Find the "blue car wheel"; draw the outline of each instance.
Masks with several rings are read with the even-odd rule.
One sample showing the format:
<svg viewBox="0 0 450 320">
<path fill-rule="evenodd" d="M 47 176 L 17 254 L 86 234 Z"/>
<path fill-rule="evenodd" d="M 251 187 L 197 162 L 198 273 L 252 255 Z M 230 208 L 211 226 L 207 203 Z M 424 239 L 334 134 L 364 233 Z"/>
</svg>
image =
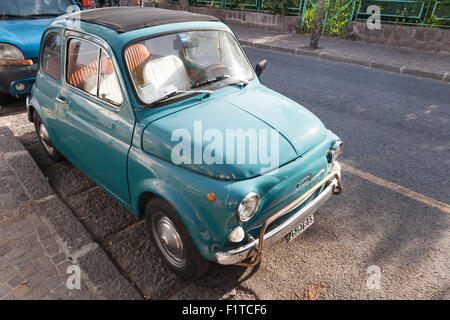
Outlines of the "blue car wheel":
<svg viewBox="0 0 450 320">
<path fill-rule="evenodd" d="M 210 262 L 202 257 L 198 251 L 182 221 L 174 209 L 166 202 L 158 198 L 153 198 L 147 203 L 145 213 L 147 232 L 165 264 L 178 276 L 186 280 L 195 280 L 201 277 L 209 268 Z"/>
<path fill-rule="evenodd" d="M 61 162 L 65 159 L 63 155 L 54 147 L 47 130 L 40 117 L 36 111 L 35 111 L 33 115 L 33 121 L 35 126 L 35 130 L 38 137 L 48 157 L 57 162 Z"/>
</svg>

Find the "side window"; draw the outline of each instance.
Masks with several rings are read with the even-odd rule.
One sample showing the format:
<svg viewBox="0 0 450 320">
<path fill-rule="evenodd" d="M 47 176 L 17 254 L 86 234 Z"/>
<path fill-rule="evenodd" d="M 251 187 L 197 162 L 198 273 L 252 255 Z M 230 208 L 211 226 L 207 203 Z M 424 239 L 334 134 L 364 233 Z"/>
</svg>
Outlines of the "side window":
<svg viewBox="0 0 450 320">
<path fill-rule="evenodd" d="M 75 39 L 70 39 L 68 44 L 67 65 L 67 83 L 81 90 L 115 105 L 121 105 L 123 100 L 121 89 L 119 85 L 118 79 L 113 67 L 112 61 L 106 52 L 98 46 L 86 41 Z"/>
<path fill-rule="evenodd" d="M 109 56 L 102 50 L 101 53 L 100 65 L 101 63 L 99 82 L 99 98 L 103 99 L 107 101 L 116 105 L 121 105 L 123 99 L 117 76 L 114 70 L 112 62 Z"/>
<path fill-rule="evenodd" d="M 71 85 L 92 95 L 97 96 L 98 68 L 98 64 L 100 48 L 92 43 L 76 39 L 71 39 L 68 46 L 67 65 L 67 77 L 66 81 Z"/>
<path fill-rule="evenodd" d="M 41 71 L 56 80 L 60 80 L 61 68 L 61 42 L 62 44 L 61 38 L 59 34 L 53 33 L 48 36 L 45 41 L 41 61 Z"/>
</svg>

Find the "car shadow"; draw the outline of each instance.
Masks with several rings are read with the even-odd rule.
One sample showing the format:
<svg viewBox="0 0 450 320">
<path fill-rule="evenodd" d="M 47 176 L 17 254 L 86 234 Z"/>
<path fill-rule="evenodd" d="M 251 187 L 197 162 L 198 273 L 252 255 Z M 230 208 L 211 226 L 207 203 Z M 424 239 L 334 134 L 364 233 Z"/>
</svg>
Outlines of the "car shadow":
<svg viewBox="0 0 450 320">
<path fill-rule="evenodd" d="M 0 105 L 0 118 L 6 116 L 12 116 L 23 113 L 26 108 L 25 102 L 25 98 L 21 97 L 20 99 L 15 98 L 10 102 L 9 103 Z"/>
<path fill-rule="evenodd" d="M 252 268 L 248 268 L 234 265 L 226 266 L 212 263 L 209 270 L 205 275 L 176 294 L 170 299 L 181 300 L 259 300 L 258 294 L 244 284 L 244 283 L 256 273 L 257 273 L 261 265 L 259 264 Z"/>
</svg>

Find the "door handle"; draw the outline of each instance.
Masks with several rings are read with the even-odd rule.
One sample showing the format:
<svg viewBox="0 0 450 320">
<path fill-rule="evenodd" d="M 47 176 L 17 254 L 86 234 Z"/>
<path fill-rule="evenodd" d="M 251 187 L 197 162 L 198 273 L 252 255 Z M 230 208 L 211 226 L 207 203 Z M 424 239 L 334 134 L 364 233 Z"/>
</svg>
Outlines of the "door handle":
<svg viewBox="0 0 450 320">
<path fill-rule="evenodd" d="M 56 101 L 61 103 L 64 104 L 68 104 L 68 100 L 67 102 L 66 98 L 59 96 L 58 95 L 55 99 Z"/>
</svg>

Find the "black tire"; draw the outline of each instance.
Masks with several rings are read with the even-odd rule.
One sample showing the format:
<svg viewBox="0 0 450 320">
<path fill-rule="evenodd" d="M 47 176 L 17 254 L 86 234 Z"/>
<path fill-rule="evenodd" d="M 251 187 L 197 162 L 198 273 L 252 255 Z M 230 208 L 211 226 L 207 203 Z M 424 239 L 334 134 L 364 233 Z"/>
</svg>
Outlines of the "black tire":
<svg viewBox="0 0 450 320">
<path fill-rule="evenodd" d="M 42 145 L 44 150 L 48 156 L 48 157 L 57 162 L 61 162 L 64 161 L 64 157 L 53 145 L 46 129 L 39 115 L 36 111 L 34 111 L 33 116 L 33 120 L 35 128 L 36 133 Z"/>
<path fill-rule="evenodd" d="M 11 102 L 12 98 L 11 95 L 4 93 L 0 93 L 0 105 L 5 105 Z"/>
<path fill-rule="evenodd" d="M 166 202 L 158 198 L 153 198 L 146 204 L 145 211 L 146 227 L 151 240 L 155 246 L 159 253 L 161 258 L 168 267 L 171 270 L 179 277 L 186 280 L 195 280 L 201 277 L 209 268 L 210 262 L 201 256 L 190 236 L 190 235 L 181 219 L 173 208 Z M 167 233 L 173 226 L 176 230 L 177 234 L 173 233 L 169 234 L 181 242 L 181 248 L 172 248 L 172 252 L 166 248 L 171 246 L 167 244 L 171 240 L 165 240 L 166 244 L 162 243 L 161 234 L 164 236 L 162 229 Z M 171 222 L 172 227 L 167 227 Z M 172 254 L 177 251 L 180 254 Z"/>
</svg>

